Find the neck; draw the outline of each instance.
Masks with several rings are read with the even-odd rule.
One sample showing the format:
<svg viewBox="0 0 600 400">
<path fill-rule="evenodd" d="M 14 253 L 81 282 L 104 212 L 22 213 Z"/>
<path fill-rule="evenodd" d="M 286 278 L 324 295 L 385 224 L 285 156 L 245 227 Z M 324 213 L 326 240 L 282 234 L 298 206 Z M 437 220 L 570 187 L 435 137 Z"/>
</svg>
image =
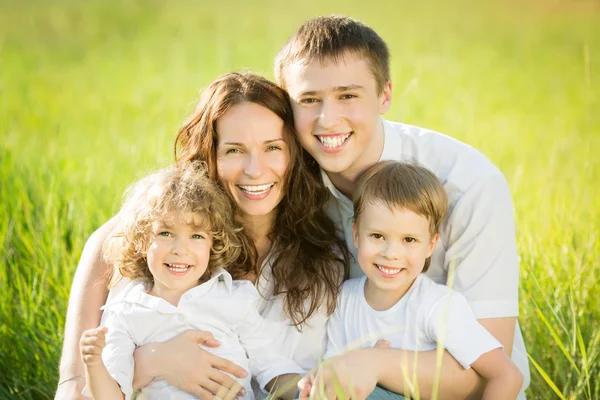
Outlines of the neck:
<svg viewBox="0 0 600 400">
<path fill-rule="evenodd" d="M 364 289 L 364 295 L 366 300 L 370 307 L 377 311 L 384 311 L 389 309 L 399 302 L 408 291 L 414 282 L 414 280 L 406 285 L 394 290 L 382 290 L 378 288 L 367 279 Z"/>
<path fill-rule="evenodd" d="M 274 211 L 268 215 L 258 216 L 242 215 L 238 216 L 238 219 L 243 226 L 245 231 L 248 233 L 253 240 L 257 250 L 259 258 L 262 260 L 267 254 L 271 246 L 271 242 L 268 236 L 272 229 L 274 218 Z"/>
<path fill-rule="evenodd" d="M 356 183 L 361 174 L 371 166 L 379 162 L 382 154 L 385 140 L 383 121 L 382 118 L 377 124 L 371 140 L 368 146 L 362 153 L 359 159 L 347 169 L 339 173 L 334 173 L 326 172 L 332 183 L 342 193 L 351 200 L 356 187 Z"/>
</svg>

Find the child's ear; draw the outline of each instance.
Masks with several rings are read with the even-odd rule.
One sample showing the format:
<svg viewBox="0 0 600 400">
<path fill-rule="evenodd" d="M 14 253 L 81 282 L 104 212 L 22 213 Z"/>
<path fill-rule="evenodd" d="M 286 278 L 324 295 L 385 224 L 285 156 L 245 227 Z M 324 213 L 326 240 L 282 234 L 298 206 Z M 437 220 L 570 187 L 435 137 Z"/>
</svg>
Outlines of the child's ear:
<svg viewBox="0 0 600 400">
<path fill-rule="evenodd" d="M 388 111 L 391 105 L 392 97 L 392 81 L 387 81 L 384 86 L 382 92 L 379 97 L 379 114 L 383 115 Z"/>
<path fill-rule="evenodd" d="M 435 234 L 432 238 L 430 242 L 427 254 L 427 258 L 431 256 L 435 248 L 435 246 L 439 239 L 439 234 Z"/>
<path fill-rule="evenodd" d="M 352 225 L 353 241 L 355 247 L 358 248 L 358 230 L 356 225 L 356 221 L 353 221 Z"/>
</svg>

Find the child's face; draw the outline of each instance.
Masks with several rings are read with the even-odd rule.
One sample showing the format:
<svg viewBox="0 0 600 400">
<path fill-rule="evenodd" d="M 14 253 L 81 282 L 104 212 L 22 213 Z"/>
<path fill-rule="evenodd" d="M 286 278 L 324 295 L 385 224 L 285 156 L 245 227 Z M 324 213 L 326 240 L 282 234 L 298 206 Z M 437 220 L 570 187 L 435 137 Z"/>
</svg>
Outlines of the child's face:
<svg viewBox="0 0 600 400">
<path fill-rule="evenodd" d="M 323 169 L 330 173 L 349 173 L 361 171 L 364 165 L 371 164 L 379 159 L 383 143 L 383 134 L 380 116 L 388 110 L 391 102 L 391 81 L 386 84 L 382 93 L 378 93 L 376 81 L 369 66 L 368 61 L 356 55 L 349 54 L 336 62 L 332 60 L 323 65 L 317 59 L 306 64 L 296 63 L 288 66 L 286 70 L 286 85 L 291 98 L 297 132 L 301 144 L 317 161 Z"/>
<path fill-rule="evenodd" d="M 429 231 L 429 222 L 427 218 L 406 209 L 390 208 L 382 202 L 366 204 L 357 222 L 353 227 L 354 243 L 358 249 L 358 262 L 372 285 L 379 291 L 392 292 L 396 295 L 401 296 L 408 290 L 415 279 L 423 270 L 426 258 L 432 255 L 437 239 L 437 234 L 433 238 Z"/>
<path fill-rule="evenodd" d="M 272 213 L 281 200 L 284 194 L 285 174 L 289 165 L 290 151 L 283 135 L 284 123 L 277 115 L 270 110 L 255 103 L 246 102 L 236 105 L 226 112 L 217 122 L 218 141 L 217 154 L 217 167 L 219 179 L 222 184 L 230 193 L 242 214 L 250 216 L 263 216 Z"/>
<path fill-rule="evenodd" d="M 147 254 L 147 262 L 154 279 L 154 286 L 152 290 L 154 294 L 160 296 L 172 294 L 181 294 L 199 284 L 199 280 L 207 269 L 212 245 L 212 235 L 202 228 L 202 218 L 196 214 L 176 215 L 169 216 L 165 221 L 157 221 L 153 224 L 152 239 Z"/>
</svg>

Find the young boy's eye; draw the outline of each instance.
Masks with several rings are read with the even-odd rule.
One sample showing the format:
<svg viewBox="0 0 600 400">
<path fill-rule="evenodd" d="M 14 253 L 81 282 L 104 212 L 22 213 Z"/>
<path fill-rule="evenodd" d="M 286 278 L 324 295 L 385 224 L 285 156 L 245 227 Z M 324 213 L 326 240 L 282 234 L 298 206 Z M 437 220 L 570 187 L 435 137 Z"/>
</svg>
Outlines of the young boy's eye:
<svg viewBox="0 0 600 400">
<path fill-rule="evenodd" d="M 418 242 L 417 241 L 417 239 L 412 237 L 406 237 L 404 240 L 408 243 Z"/>
<path fill-rule="evenodd" d="M 372 233 L 370 236 L 376 239 L 382 239 L 383 237 L 383 235 L 378 233 Z"/>
<path fill-rule="evenodd" d="M 193 239 L 204 239 L 204 236 L 200 234 L 194 234 L 190 237 Z"/>
<path fill-rule="evenodd" d="M 167 231 L 161 231 L 163 232 L 159 232 L 158 236 L 168 237 L 171 236 L 171 233 Z"/>
</svg>

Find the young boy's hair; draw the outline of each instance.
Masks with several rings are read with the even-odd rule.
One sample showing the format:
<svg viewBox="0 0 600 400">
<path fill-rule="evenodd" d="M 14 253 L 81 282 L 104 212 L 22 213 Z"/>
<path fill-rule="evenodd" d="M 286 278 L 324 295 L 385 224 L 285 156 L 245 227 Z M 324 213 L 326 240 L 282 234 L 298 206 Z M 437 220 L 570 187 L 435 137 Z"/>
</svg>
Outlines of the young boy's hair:
<svg viewBox="0 0 600 400">
<path fill-rule="evenodd" d="M 429 223 L 429 231 L 432 236 L 439 233 L 439 226 L 447 210 L 448 204 L 446 191 L 437 177 L 428 169 L 420 165 L 391 161 L 383 161 L 367 169 L 359 178 L 354 196 L 354 220 L 358 224 L 362 212 L 366 204 L 382 203 L 390 209 L 396 208 L 409 210 L 428 219 Z M 422 272 L 426 272 L 430 264 L 430 258 L 427 258 Z"/>
<path fill-rule="evenodd" d="M 203 278 L 209 277 L 216 268 L 221 267 L 228 269 L 235 268 L 235 262 L 241 254 L 240 229 L 233 218 L 234 213 L 230 200 L 220 187 L 209 178 L 205 164 L 197 161 L 162 169 L 136 182 L 126 191 L 123 205 L 117 216 L 117 225 L 104 243 L 103 252 L 105 259 L 114 266 L 110 286 L 116 285 L 123 276 L 132 279 L 142 278 L 149 282 L 153 282 L 153 278 L 147 264 L 146 255 L 154 236 L 153 224 L 170 218 L 191 215 L 199 215 L 202 229 L 212 233 L 213 240 L 208 268 Z M 190 224 L 199 223 L 194 219 Z"/>
<path fill-rule="evenodd" d="M 342 15 L 332 15 L 317 17 L 306 21 L 287 41 L 277 54 L 275 61 L 275 75 L 279 85 L 286 89 L 286 69 L 289 65 L 300 61 L 305 63 L 317 60 L 322 63 L 332 60 L 336 62 L 349 54 L 356 55 L 367 60 L 376 81 L 378 93 L 382 92 L 386 83 L 390 80 L 389 61 L 389 52 L 386 44 L 380 36 L 371 28 L 358 20 Z"/>
</svg>

